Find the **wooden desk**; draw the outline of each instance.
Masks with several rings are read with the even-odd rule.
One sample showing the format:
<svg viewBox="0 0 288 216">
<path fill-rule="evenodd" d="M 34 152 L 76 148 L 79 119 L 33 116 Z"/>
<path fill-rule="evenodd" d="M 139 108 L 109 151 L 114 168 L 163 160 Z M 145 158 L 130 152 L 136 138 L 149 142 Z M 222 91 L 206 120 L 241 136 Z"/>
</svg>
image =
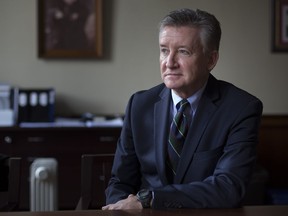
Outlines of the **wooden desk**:
<svg viewBox="0 0 288 216">
<path fill-rule="evenodd" d="M 234 209 L 193 209 L 173 210 L 165 211 L 153 210 L 147 209 L 143 210 L 115 211 L 117 210 L 111 211 L 92 210 L 80 211 L 66 211 L 44 212 L 18 212 L 0 213 L 1 216 L 133 216 L 193 216 L 245 216 L 288 216 L 288 206 L 246 206 L 246 207 Z"/>
</svg>

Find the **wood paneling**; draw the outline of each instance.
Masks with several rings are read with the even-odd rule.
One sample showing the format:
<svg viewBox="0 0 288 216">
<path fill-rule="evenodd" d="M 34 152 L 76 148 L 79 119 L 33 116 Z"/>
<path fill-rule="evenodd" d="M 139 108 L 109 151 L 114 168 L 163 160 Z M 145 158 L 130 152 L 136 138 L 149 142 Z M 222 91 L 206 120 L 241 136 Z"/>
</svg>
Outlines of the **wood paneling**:
<svg viewBox="0 0 288 216">
<path fill-rule="evenodd" d="M 284 115 L 264 115 L 262 118 L 262 122 L 260 127 L 259 138 L 258 152 L 259 156 L 259 163 L 268 171 L 269 175 L 269 179 L 268 186 L 275 188 L 288 188 L 288 116 Z"/>
</svg>

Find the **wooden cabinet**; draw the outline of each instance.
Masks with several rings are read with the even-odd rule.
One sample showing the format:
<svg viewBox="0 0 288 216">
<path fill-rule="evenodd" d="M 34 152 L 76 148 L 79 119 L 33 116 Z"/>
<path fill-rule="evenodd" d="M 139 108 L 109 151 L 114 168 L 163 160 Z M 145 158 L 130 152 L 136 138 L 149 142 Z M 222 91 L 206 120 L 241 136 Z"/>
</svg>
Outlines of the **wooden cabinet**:
<svg viewBox="0 0 288 216">
<path fill-rule="evenodd" d="M 266 115 L 262 117 L 262 122 L 260 128 L 259 138 L 258 153 L 258 158 L 261 165 L 268 171 L 269 175 L 269 182 L 268 186 L 271 188 L 288 189 L 288 135 L 288 115 Z"/>
<path fill-rule="evenodd" d="M 22 171 L 23 169 L 21 185 L 21 199 L 20 208 L 24 210 L 29 210 L 29 187 L 30 165 L 35 158 L 44 157 L 54 157 L 58 162 L 58 197 L 59 209 L 75 209 L 80 196 L 81 164 L 81 158 L 82 154 L 114 153 L 116 148 L 117 141 L 120 135 L 121 127 L 92 127 L 88 128 L 84 127 L 74 128 L 76 127 L 50 128 L 20 128 L 16 127 L 10 128 L 0 128 L 0 152 L 12 156 L 18 156 L 23 158 Z"/>
<path fill-rule="evenodd" d="M 58 193 L 59 209 L 75 209 L 80 196 L 81 175 L 81 156 L 84 154 L 109 154 L 115 152 L 117 141 L 120 135 L 121 127 L 92 127 L 34 128 L 19 128 L 0 128 L 0 153 L 7 154 L 13 156 L 19 156 L 23 158 L 23 170 L 21 190 L 21 200 L 20 207 L 23 209 L 29 209 L 29 167 L 33 160 L 38 157 L 52 157 L 57 159 L 58 163 Z M 269 173 L 268 188 L 288 188 L 288 178 L 286 174 L 288 171 L 288 116 L 271 116 L 267 115 L 262 118 L 260 127 L 258 151 L 258 160 L 260 164 Z"/>
</svg>

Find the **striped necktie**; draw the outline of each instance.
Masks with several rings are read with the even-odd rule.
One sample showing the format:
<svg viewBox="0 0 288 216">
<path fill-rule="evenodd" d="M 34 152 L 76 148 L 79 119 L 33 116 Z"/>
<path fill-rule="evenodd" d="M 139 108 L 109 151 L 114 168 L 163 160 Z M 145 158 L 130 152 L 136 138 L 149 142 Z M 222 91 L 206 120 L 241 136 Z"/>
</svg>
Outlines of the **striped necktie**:
<svg viewBox="0 0 288 216">
<path fill-rule="evenodd" d="M 170 174 L 172 170 L 172 177 L 176 175 L 176 172 L 178 164 L 184 143 L 188 130 L 190 122 L 191 111 L 191 107 L 190 104 L 187 99 L 182 99 L 176 106 L 177 110 L 178 110 L 172 121 L 168 140 L 168 167 L 171 169 Z"/>
</svg>

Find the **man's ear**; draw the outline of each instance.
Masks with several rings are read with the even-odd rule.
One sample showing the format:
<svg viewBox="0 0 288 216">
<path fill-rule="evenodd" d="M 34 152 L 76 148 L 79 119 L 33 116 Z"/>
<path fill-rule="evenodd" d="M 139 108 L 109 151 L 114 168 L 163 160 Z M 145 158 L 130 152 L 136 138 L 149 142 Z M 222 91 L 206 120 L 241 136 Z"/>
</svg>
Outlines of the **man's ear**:
<svg viewBox="0 0 288 216">
<path fill-rule="evenodd" d="M 208 63 L 207 67 L 210 72 L 216 65 L 218 61 L 219 57 L 219 52 L 215 50 L 211 52 L 210 53 L 208 58 Z"/>
</svg>

